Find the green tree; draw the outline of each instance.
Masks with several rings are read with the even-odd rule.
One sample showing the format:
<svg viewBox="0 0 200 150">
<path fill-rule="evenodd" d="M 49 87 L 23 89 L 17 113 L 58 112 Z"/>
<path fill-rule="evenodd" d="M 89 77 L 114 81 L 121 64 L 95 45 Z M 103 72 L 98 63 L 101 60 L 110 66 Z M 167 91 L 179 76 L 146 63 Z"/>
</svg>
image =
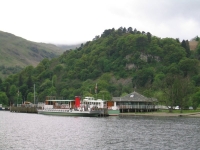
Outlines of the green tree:
<svg viewBox="0 0 200 150">
<path fill-rule="evenodd" d="M 33 86 L 32 76 L 30 75 L 29 75 L 26 83 L 27 83 L 28 90 L 29 88 L 30 90 Z"/>
<path fill-rule="evenodd" d="M 200 91 L 197 92 L 192 95 L 192 105 L 194 109 L 197 109 L 198 105 L 199 107 L 200 101 Z"/>
<path fill-rule="evenodd" d="M 199 64 L 198 60 L 194 59 L 185 58 L 181 60 L 178 65 L 179 65 L 180 69 L 184 72 L 184 76 L 194 75 L 198 73 Z"/>
<path fill-rule="evenodd" d="M 18 85 L 19 87 L 23 85 L 23 83 L 22 74 L 20 72 L 18 80 Z"/>
<path fill-rule="evenodd" d="M 0 87 L 1 89 L 2 82 L 3 82 L 1 78 L 0 79 Z"/>
<path fill-rule="evenodd" d="M 0 92 L 0 104 L 5 105 L 7 106 L 8 104 L 8 98 L 5 92 Z"/>
<path fill-rule="evenodd" d="M 147 36 L 149 44 L 151 42 L 151 38 L 152 36 L 150 32 L 147 32 Z"/>
<path fill-rule="evenodd" d="M 185 50 L 186 52 L 186 56 L 189 57 L 191 53 L 190 50 L 189 44 L 188 40 L 185 41 L 184 39 L 181 43 L 181 45 Z"/>
<path fill-rule="evenodd" d="M 107 91 L 105 90 L 101 90 L 100 92 L 99 90 L 98 97 L 100 99 L 107 100 L 111 100 L 112 98 L 111 94 Z"/>
<path fill-rule="evenodd" d="M 18 103 L 17 99 L 18 101 L 17 96 L 17 87 L 15 85 L 11 85 L 9 92 L 10 97 L 9 97 L 11 104 L 15 104 L 13 103 L 17 104 Z"/>
<path fill-rule="evenodd" d="M 27 101 L 32 102 L 30 103 L 34 103 L 34 93 L 30 92 L 27 94 Z"/>
</svg>

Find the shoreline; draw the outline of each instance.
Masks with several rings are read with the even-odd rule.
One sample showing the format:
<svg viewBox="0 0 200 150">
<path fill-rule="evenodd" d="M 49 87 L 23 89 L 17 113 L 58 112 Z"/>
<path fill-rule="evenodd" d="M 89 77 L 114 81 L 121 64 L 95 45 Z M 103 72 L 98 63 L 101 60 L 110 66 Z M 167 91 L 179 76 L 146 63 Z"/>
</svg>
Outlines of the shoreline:
<svg viewBox="0 0 200 150">
<path fill-rule="evenodd" d="M 173 113 L 159 112 L 150 112 L 148 113 L 120 113 L 119 116 L 151 116 L 158 117 L 156 116 L 167 117 L 199 117 L 200 119 L 200 112 L 192 113 Z"/>
</svg>

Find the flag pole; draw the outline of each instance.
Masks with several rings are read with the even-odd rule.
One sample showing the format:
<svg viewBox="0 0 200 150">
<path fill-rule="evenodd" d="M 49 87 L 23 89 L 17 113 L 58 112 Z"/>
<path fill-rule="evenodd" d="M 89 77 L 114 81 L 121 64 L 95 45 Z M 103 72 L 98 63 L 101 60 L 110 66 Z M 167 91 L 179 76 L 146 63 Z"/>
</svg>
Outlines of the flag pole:
<svg viewBox="0 0 200 150">
<path fill-rule="evenodd" d="M 96 100 L 97 98 L 97 84 L 96 82 L 95 90 L 96 96 Z"/>
<path fill-rule="evenodd" d="M 34 107 L 35 105 L 35 83 L 34 85 Z"/>
</svg>

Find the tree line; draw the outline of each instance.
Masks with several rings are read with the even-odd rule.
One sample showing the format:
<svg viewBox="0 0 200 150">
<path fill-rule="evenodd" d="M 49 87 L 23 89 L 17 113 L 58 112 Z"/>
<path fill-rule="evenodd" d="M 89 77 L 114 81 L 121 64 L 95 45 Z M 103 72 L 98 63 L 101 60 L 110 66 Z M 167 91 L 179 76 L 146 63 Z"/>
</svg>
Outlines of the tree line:
<svg viewBox="0 0 200 150">
<path fill-rule="evenodd" d="M 75 49 L 65 51 L 60 57 L 49 60 L 49 59 L 42 60 L 36 67 L 30 66 L 27 67 L 18 73 L 11 75 L 5 79 L 0 81 L 0 103 L 6 105 L 20 103 L 27 100 L 33 102 L 34 91 L 33 87 L 34 83 L 36 87 L 36 98 L 37 102 L 44 101 L 46 96 L 54 95 L 61 98 L 74 99 L 74 96 L 92 96 L 110 101 L 114 97 L 118 97 L 132 92 L 135 90 L 148 97 L 154 97 L 158 99 L 159 103 L 168 106 L 179 106 L 182 108 L 186 108 L 190 106 L 197 108 L 200 102 L 200 93 L 199 89 L 200 83 L 199 65 L 200 53 L 200 44 L 195 51 L 190 51 L 189 42 L 188 40 L 179 41 L 179 39 L 165 38 L 161 38 L 154 36 L 149 32 L 139 31 L 137 29 L 120 27 L 119 29 L 106 29 L 101 35 L 97 35 L 94 39 L 83 44 L 79 47 Z M 95 92 L 95 85 L 98 84 L 97 95 Z"/>
</svg>

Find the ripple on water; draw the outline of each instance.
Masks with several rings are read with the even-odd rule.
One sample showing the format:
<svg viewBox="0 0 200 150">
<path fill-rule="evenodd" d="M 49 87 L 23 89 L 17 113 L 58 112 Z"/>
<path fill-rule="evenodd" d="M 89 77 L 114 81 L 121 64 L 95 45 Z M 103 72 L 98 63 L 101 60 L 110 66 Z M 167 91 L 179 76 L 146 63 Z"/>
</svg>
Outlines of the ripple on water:
<svg viewBox="0 0 200 150">
<path fill-rule="evenodd" d="M 72 117 L 50 116 L 41 115 L 37 114 L 15 113 L 0 111 L 0 149 L 5 150 L 19 150 L 23 149 L 28 150 L 44 150 L 83 149 L 92 150 L 129 149 L 151 149 L 155 150 L 166 149 L 175 149 L 180 150 L 184 149 L 191 150 L 200 148 L 199 140 L 200 142 L 200 118 L 169 117 L 144 117 L 140 116 L 106 117 Z"/>
</svg>

